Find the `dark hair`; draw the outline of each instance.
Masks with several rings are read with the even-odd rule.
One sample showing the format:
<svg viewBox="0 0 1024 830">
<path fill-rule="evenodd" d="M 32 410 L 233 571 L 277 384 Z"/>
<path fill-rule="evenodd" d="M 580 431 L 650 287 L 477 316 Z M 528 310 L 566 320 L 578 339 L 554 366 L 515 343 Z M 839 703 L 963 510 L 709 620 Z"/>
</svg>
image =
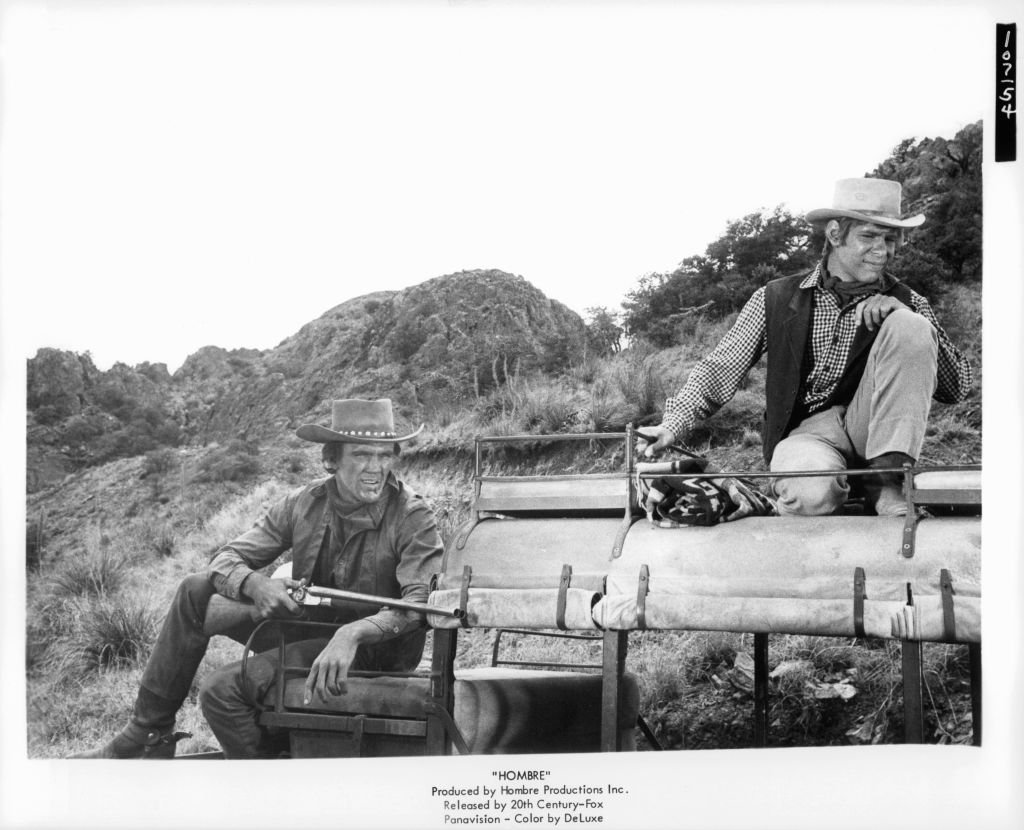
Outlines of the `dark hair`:
<svg viewBox="0 0 1024 830">
<path fill-rule="evenodd" d="M 337 471 L 337 465 L 342 456 L 344 447 L 351 442 L 327 442 L 322 445 L 321 456 L 322 464 L 324 468 L 329 474 L 334 475 Z M 400 455 L 400 444 L 396 441 L 393 445 L 393 454 L 396 456 Z"/>
</svg>

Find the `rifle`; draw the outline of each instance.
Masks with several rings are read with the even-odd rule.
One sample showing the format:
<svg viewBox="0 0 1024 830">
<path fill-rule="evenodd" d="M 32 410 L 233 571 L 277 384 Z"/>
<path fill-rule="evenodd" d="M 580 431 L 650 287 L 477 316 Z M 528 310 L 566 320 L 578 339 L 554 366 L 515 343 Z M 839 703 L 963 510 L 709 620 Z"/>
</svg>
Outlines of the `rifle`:
<svg viewBox="0 0 1024 830">
<path fill-rule="evenodd" d="M 315 605 L 330 604 L 330 599 L 336 599 L 359 603 L 385 606 L 395 609 L 412 611 L 424 614 L 431 614 L 462 619 L 466 616 L 462 608 L 445 608 L 424 603 L 411 602 L 397 599 L 311 585 L 300 584 L 297 588 L 288 590 L 293 600 L 300 605 Z"/>
</svg>

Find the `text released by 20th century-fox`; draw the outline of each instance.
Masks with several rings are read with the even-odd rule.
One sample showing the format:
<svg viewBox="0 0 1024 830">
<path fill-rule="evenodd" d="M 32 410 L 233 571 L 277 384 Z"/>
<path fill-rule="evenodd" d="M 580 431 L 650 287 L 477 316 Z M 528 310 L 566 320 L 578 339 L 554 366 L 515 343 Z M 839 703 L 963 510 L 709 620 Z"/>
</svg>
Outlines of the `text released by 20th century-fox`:
<svg viewBox="0 0 1024 830">
<path fill-rule="evenodd" d="M 628 795 L 627 787 L 607 784 L 562 783 L 552 780 L 550 770 L 492 770 L 493 781 L 486 784 L 441 786 L 431 786 L 431 795 L 439 810 L 444 825 L 561 825 L 604 824 L 606 810 L 616 800 Z"/>
</svg>

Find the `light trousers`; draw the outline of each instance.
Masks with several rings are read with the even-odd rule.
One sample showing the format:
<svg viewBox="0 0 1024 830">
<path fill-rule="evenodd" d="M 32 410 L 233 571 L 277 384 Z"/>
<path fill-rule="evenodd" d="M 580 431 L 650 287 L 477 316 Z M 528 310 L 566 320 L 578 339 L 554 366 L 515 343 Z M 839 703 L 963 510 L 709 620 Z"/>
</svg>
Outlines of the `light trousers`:
<svg viewBox="0 0 1024 830">
<path fill-rule="evenodd" d="M 926 318 L 908 309 L 897 309 L 885 318 L 870 351 L 862 379 L 848 406 L 835 406 L 807 417 L 776 446 L 770 465 L 771 472 L 825 470 L 846 470 L 889 452 L 902 453 L 916 460 L 920 455 L 937 379 L 937 336 L 934 328 Z M 772 486 L 780 515 L 828 515 L 841 508 L 849 493 L 848 476 L 823 477 L 775 478 Z"/>
</svg>

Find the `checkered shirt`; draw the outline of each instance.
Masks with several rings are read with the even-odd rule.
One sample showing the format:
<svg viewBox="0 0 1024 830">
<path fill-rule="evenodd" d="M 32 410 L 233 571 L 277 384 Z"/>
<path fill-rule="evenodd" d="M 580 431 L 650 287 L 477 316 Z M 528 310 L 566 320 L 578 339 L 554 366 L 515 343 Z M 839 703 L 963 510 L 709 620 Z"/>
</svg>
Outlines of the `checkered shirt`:
<svg viewBox="0 0 1024 830">
<path fill-rule="evenodd" d="M 749 371 L 765 353 L 767 346 L 765 291 L 763 286 L 753 294 L 740 313 L 734 325 L 712 352 L 695 366 L 683 387 L 666 401 L 663 424 L 680 437 L 730 400 Z M 833 294 L 821 285 L 822 267 L 821 262 L 800 284 L 801 289 L 814 287 L 811 331 L 812 367 L 802 387 L 802 401 L 809 415 L 823 409 L 842 376 L 855 335 L 855 309 L 863 297 L 853 299 L 841 306 Z M 911 290 L 911 308 L 931 322 L 938 335 L 937 387 L 933 397 L 941 403 L 955 403 L 966 398 L 972 382 L 972 371 L 967 359 L 953 344 L 938 322 L 928 300 Z"/>
</svg>

